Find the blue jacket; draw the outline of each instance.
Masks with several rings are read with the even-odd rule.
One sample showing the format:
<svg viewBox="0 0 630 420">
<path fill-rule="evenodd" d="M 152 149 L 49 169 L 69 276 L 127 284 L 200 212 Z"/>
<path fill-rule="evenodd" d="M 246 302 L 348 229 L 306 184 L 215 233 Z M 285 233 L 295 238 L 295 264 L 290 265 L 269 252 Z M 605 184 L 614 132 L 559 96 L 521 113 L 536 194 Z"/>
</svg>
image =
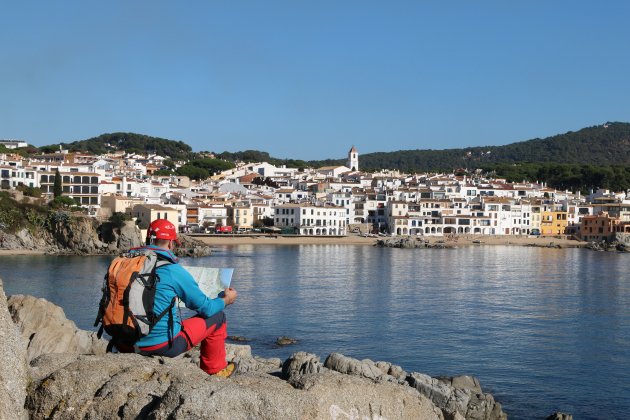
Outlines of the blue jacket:
<svg viewBox="0 0 630 420">
<path fill-rule="evenodd" d="M 159 314 L 169 306 L 172 300 L 176 296 L 184 303 L 187 308 L 195 311 L 200 315 L 207 318 L 223 310 L 225 305 L 223 299 L 219 298 L 211 299 L 202 292 L 190 273 L 177 263 L 178 259 L 171 251 L 155 246 L 145 246 L 144 249 L 151 249 L 170 260 L 174 264 L 169 264 L 158 268 L 156 272 L 159 277 L 159 281 L 157 285 L 154 303 L 154 313 Z M 140 339 L 136 344 L 141 347 L 145 347 L 167 342 L 169 337 L 168 332 L 168 314 L 165 314 L 158 322 L 147 336 Z M 181 330 L 179 312 L 176 305 L 172 310 L 174 323 L 172 337 L 176 336 Z"/>
</svg>

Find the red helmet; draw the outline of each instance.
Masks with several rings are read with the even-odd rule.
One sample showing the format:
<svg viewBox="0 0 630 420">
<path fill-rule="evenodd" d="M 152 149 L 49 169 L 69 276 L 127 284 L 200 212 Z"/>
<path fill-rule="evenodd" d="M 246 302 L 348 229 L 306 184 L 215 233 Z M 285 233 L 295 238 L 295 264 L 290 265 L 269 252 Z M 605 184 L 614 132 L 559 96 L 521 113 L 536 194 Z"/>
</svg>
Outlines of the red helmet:
<svg viewBox="0 0 630 420">
<path fill-rule="evenodd" d="M 147 232 L 147 239 L 146 237 L 147 245 L 151 243 L 153 239 L 170 240 L 175 240 L 179 245 L 179 241 L 177 241 L 177 232 L 174 224 L 166 219 L 155 219 L 150 225 Z"/>
</svg>

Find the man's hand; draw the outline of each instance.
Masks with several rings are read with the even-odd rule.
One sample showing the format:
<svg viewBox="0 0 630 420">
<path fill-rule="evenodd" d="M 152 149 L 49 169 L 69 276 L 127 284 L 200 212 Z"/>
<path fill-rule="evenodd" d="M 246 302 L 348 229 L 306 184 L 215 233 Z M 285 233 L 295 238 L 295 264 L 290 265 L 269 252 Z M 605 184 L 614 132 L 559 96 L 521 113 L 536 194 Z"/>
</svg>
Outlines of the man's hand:
<svg viewBox="0 0 630 420">
<path fill-rule="evenodd" d="M 233 303 L 236 299 L 238 294 L 236 290 L 232 288 L 226 288 L 223 293 L 223 298 L 225 306 L 227 306 Z"/>
</svg>

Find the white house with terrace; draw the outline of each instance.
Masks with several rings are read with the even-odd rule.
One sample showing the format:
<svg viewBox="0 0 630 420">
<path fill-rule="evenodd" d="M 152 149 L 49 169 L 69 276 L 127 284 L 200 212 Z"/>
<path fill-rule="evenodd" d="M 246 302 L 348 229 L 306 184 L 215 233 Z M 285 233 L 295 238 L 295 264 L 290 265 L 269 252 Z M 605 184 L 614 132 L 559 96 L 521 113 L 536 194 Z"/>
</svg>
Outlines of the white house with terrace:
<svg viewBox="0 0 630 420">
<path fill-rule="evenodd" d="M 347 229 L 346 216 L 346 212 L 344 208 L 330 205 L 320 206 L 307 203 L 290 203 L 279 205 L 274 207 L 274 226 L 280 228 L 292 228 L 296 234 L 302 235 L 327 236 L 341 236 L 346 235 Z"/>
</svg>

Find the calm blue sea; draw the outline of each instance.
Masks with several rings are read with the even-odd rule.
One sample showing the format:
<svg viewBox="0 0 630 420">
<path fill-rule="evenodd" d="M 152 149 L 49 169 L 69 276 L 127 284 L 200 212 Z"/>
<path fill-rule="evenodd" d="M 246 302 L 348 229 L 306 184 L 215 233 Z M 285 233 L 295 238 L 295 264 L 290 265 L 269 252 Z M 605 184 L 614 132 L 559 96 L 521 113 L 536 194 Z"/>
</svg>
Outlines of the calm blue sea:
<svg viewBox="0 0 630 420">
<path fill-rule="evenodd" d="M 318 354 L 323 360 L 332 351 L 354 357 L 391 361 L 408 370 L 437 375 L 471 374 L 479 378 L 484 389 L 494 394 L 511 418 L 543 418 L 557 410 L 572 413 L 576 419 L 624 419 L 630 411 L 630 255 L 574 249 L 554 249 L 490 246 L 453 249 L 387 249 L 350 245 L 244 246 L 219 247 L 212 257 L 187 261 L 194 265 L 235 268 L 233 285 L 239 292 L 238 302 L 227 309 L 230 334 L 248 337 L 255 355 L 285 358 L 298 349 Z M 100 286 L 109 258 L 97 257 L 21 256 L 0 258 L 0 273 L 7 294 L 25 293 L 43 297 L 63 307 L 68 317 L 82 328 L 91 329 L 100 295 Z M 278 349 L 273 342 L 281 334 L 299 339 L 299 344 Z"/>
</svg>

